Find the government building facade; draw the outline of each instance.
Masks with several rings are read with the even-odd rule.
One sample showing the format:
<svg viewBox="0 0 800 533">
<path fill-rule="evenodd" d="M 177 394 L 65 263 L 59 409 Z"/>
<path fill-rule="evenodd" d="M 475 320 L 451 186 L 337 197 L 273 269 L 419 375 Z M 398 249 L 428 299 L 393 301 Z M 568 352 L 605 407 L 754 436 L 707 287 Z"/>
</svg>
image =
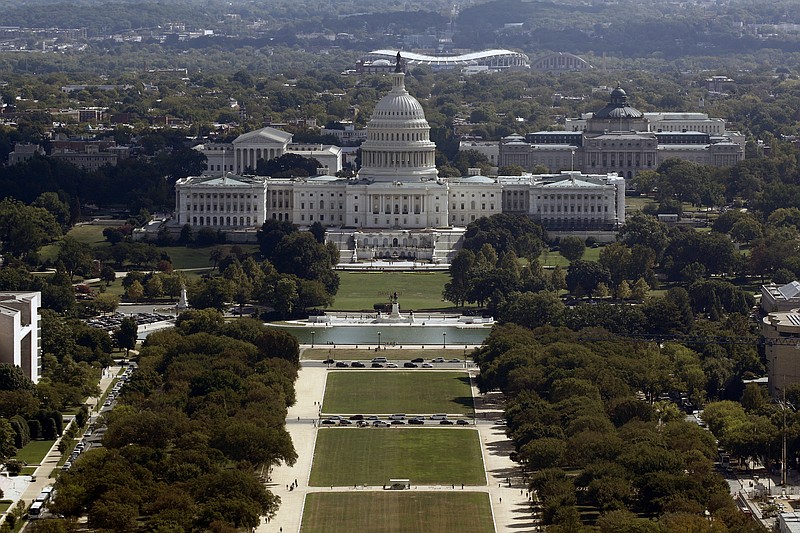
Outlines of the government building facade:
<svg viewBox="0 0 800 533">
<path fill-rule="evenodd" d="M 596 173 L 614 172 L 623 177 L 630 179 L 642 170 L 655 170 L 666 159 L 675 158 L 718 167 L 732 166 L 744 159 L 745 137 L 738 132 L 726 130 L 724 118 L 710 118 L 703 113 L 642 112 L 628 105 L 626 92 L 619 86 L 610 93 L 609 103 L 600 110 L 575 119 L 566 119 L 566 129 L 562 131 L 545 131 L 505 137 L 498 144 L 498 166 L 518 165 L 528 170 L 543 166 L 553 173 L 562 169 L 577 169 L 583 172 Z"/>
<path fill-rule="evenodd" d="M 187 224 L 196 230 L 207 227 L 225 232 L 230 242 L 253 242 L 258 229 L 266 220 L 289 221 L 303 229 L 320 222 L 327 230 L 327 239 L 339 246 L 342 262 L 368 261 L 375 259 L 403 259 L 447 263 L 460 248 L 466 225 L 482 217 L 502 213 L 526 215 L 543 224 L 547 229 L 573 231 L 600 231 L 617 229 L 625 221 L 624 178 L 612 173 L 565 172 L 541 175 L 487 177 L 476 175 L 458 178 L 439 178 L 435 163 L 435 144 L 429 138 L 429 126 L 420 103 L 405 90 L 404 75 L 398 59 L 391 91 L 378 102 L 367 126 L 367 138 L 361 146 L 361 166 L 356 177 L 344 178 L 328 175 L 299 178 L 279 178 L 245 175 L 242 170 L 254 167 L 259 157 L 259 151 L 239 151 L 238 142 L 229 151 L 230 161 L 223 162 L 221 157 L 209 158 L 209 164 L 224 170 L 219 174 L 181 178 L 176 184 L 176 210 L 170 224 L 174 230 Z M 278 142 L 287 141 L 286 137 L 270 131 L 258 130 L 255 138 L 276 137 Z M 273 152 L 261 148 L 261 157 L 273 157 Z"/>
</svg>

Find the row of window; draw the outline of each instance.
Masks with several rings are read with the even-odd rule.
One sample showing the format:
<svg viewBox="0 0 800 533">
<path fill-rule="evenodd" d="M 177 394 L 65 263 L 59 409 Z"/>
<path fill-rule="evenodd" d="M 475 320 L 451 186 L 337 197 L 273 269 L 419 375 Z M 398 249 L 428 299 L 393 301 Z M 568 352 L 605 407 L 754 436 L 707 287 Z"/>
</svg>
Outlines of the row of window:
<svg viewBox="0 0 800 533">
<path fill-rule="evenodd" d="M 225 194 L 221 193 L 192 193 L 190 198 L 210 199 L 251 199 L 251 194 L 246 194 L 242 193 L 238 194 L 234 193 L 233 194 L 229 193 Z M 187 194 L 186 198 L 189 200 L 190 196 Z M 252 195 L 253 198 L 257 198 L 257 195 Z"/>
<path fill-rule="evenodd" d="M 476 207 L 476 202 L 471 200 L 470 205 L 470 209 L 475 211 Z M 495 210 L 495 205 L 493 202 L 489 204 L 489 210 Z M 486 203 L 481 203 L 481 209 L 486 211 Z M 461 202 L 460 205 L 460 209 L 463 210 L 465 209 L 465 203 Z M 455 210 L 457 209 L 457 203 L 452 203 L 452 209 Z"/>
<path fill-rule="evenodd" d="M 238 204 L 227 204 L 223 205 L 213 204 L 190 204 L 188 211 L 211 212 L 224 211 L 228 212 L 251 211 L 251 204 L 242 205 Z M 258 211 L 258 204 L 252 204 L 252 211 Z"/>
<path fill-rule="evenodd" d="M 316 221 L 323 222 L 327 221 L 324 214 L 319 214 Z M 308 222 L 314 222 L 315 218 L 314 214 L 308 214 Z M 306 221 L 306 214 L 300 214 L 300 218 L 301 222 Z M 338 216 L 338 221 L 341 222 L 343 221 L 343 217 L 340 213 Z M 334 221 L 334 217 L 332 214 L 329 219 L 330 223 Z M 356 223 L 359 221 L 356 217 Z"/>
<path fill-rule="evenodd" d="M 542 205 L 544 206 L 537 206 L 537 212 L 562 212 L 562 205 L 552 206 Z M 564 206 L 563 212 L 569 212 L 573 213 L 576 212 L 576 207 L 578 213 L 582 212 L 581 207 L 583 207 L 579 205 L 577 206 L 571 205 L 573 206 Z M 608 212 L 608 205 L 604 206 L 597 206 L 597 212 Z M 588 206 L 583 212 L 588 212 L 595 213 L 595 206 Z"/>
<path fill-rule="evenodd" d="M 225 217 L 210 216 L 200 217 L 194 216 L 192 219 L 192 225 L 197 226 L 237 226 L 241 227 L 245 226 L 258 225 L 258 217 L 234 217 L 229 216 Z"/>
</svg>

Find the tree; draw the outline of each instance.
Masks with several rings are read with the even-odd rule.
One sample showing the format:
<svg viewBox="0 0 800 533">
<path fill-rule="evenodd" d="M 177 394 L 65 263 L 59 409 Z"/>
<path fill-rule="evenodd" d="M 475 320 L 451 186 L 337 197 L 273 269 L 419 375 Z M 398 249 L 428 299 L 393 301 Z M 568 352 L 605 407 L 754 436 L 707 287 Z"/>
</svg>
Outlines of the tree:
<svg viewBox="0 0 800 533">
<path fill-rule="evenodd" d="M 632 298 L 632 291 L 629 284 L 627 280 L 623 280 L 619 285 L 616 292 L 616 297 L 621 300 L 626 300 Z"/>
<path fill-rule="evenodd" d="M 288 153 L 267 161 L 259 160 L 255 170 L 256 175 L 276 177 L 305 177 L 317 175 L 317 169 L 322 167 L 322 164 L 317 160 L 313 158 L 307 158 L 294 153 Z"/>
<path fill-rule="evenodd" d="M 155 299 L 163 296 L 163 286 L 161 278 L 158 274 L 153 274 L 146 282 L 144 286 L 145 295 L 150 299 Z"/>
<path fill-rule="evenodd" d="M 14 446 L 15 438 L 15 433 L 8 420 L 0 417 L 0 461 L 4 461 L 10 457 L 14 456 L 16 452 L 16 447 Z"/>
<path fill-rule="evenodd" d="M 23 258 L 36 251 L 44 244 L 51 242 L 61 236 L 61 229 L 55 218 L 50 212 L 43 208 L 28 206 L 16 200 L 7 197 L 0 202 L 0 243 L 4 252 L 8 252 L 14 256 Z"/>
<path fill-rule="evenodd" d="M 509 294 L 506 305 L 499 315 L 499 319 L 503 322 L 511 322 L 532 329 L 546 325 L 552 325 L 558 323 L 565 306 L 555 292 L 542 292 L 536 293 L 513 293 Z"/>
<path fill-rule="evenodd" d="M 34 386 L 30 379 L 25 374 L 23 370 L 18 366 L 7 364 L 0 364 L 0 391 L 33 390 Z"/>
<path fill-rule="evenodd" d="M 62 201 L 58 194 L 54 192 L 48 191 L 39 195 L 32 205 L 32 206 L 45 209 L 52 214 L 61 227 L 62 231 L 66 231 L 69 227 L 72 220 L 69 206 L 67 202 Z"/>
<path fill-rule="evenodd" d="M 642 300 L 646 297 L 650 290 L 650 286 L 648 284 L 643 278 L 639 278 L 634 285 L 632 289 L 632 297 L 637 300 Z"/>
<path fill-rule="evenodd" d="M 283 238 L 288 235 L 297 231 L 297 229 L 290 221 L 278 221 L 271 219 L 267 219 L 257 233 L 257 238 L 262 256 L 271 261 L 276 248 Z"/>
<path fill-rule="evenodd" d="M 141 282 L 135 279 L 125 291 L 126 297 L 133 301 L 137 301 L 141 300 L 144 295 L 144 288 Z"/>
<path fill-rule="evenodd" d="M 572 262 L 582 258 L 586 248 L 584 240 L 579 237 L 573 236 L 567 236 L 561 238 L 559 242 L 559 253 L 570 262 Z"/>
<path fill-rule="evenodd" d="M 762 236 L 763 228 L 761 224 L 751 216 L 747 217 L 744 217 L 735 223 L 731 229 L 730 234 L 731 237 L 735 242 L 748 243 Z"/>
<path fill-rule="evenodd" d="M 568 269 L 566 278 L 567 288 L 572 294 L 579 295 L 591 295 L 598 285 L 602 282 L 607 288 L 611 281 L 611 276 L 607 269 L 598 263 L 588 261 L 578 260 L 571 263 Z"/>
<path fill-rule="evenodd" d="M 183 245 L 187 245 L 192 243 L 194 237 L 192 228 L 189 224 L 185 224 L 181 229 L 179 237 L 178 242 Z"/>
<path fill-rule="evenodd" d="M 313 235 L 317 242 L 324 243 L 326 230 L 323 225 L 319 221 L 315 221 L 309 228 L 310 233 Z"/>
<path fill-rule="evenodd" d="M 443 293 L 443 297 L 452 302 L 457 306 L 462 306 L 466 301 L 470 285 L 470 273 L 475 261 L 475 255 L 471 250 L 461 249 L 456 255 L 451 262 L 449 269 L 450 273 L 450 280 L 445 285 Z"/>
<path fill-rule="evenodd" d="M 93 301 L 95 308 L 102 314 L 114 312 L 120 304 L 120 297 L 117 295 L 109 293 L 102 293 L 95 296 Z"/>
<path fill-rule="evenodd" d="M 138 325 L 136 319 L 132 317 L 125 317 L 120 323 L 120 327 L 115 333 L 115 339 L 119 347 L 126 349 L 126 357 L 128 357 L 130 349 L 135 348 L 138 334 Z"/>
<path fill-rule="evenodd" d="M 668 240 L 666 226 L 653 217 L 640 212 L 636 212 L 627 219 L 620 233 L 623 242 L 629 246 L 632 247 L 638 244 L 648 247 L 655 252 L 656 260 L 661 257 L 668 244 Z"/>
<path fill-rule="evenodd" d="M 611 277 L 613 287 L 619 287 L 622 282 L 627 279 L 630 274 L 632 257 L 631 249 L 626 245 L 620 242 L 615 242 L 603 247 L 599 256 L 599 263 L 609 270 Z"/>
<path fill-rule="evenodd" d="M 107 287 L 116 280 L 116 272 L 110 265 L 105 265 L 101 268 L 100 275 L 101 280 L 105 282 Z"/>
</svg>

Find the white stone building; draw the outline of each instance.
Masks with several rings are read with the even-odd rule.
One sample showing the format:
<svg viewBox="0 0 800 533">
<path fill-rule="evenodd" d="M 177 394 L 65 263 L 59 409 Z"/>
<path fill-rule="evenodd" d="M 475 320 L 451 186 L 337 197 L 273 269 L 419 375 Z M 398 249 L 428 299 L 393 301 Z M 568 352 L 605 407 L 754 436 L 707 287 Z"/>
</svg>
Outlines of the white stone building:
<svg viewBox="0 0 800 533">
<path fill-rule="evenodd" d="M 0 292 L 0 363 L 8 364 L 21 367 L 26 376 L 34 383 L 38 383 L 41 373 L 40 324 L 39 309 L 41 305 L 41 292 Z"/>
<path fill-rule="evenodd" d="M 290 221 L 304 229 L 318 222 L 327 228 L 327 239 L 340 247 L 342 262 L 367 261 L 376 258 L 403 258 L 447 263 L 460 247 L 466 226 L 479 218 L 505 212 L 527 215 L 555 229 L 574 229 L 613 230 L 624 222 L 624 179 L 614 174 L 583 175 L 579 172 L 534 176 L 439 178 L 435 164 L 435 145 L 429 138 L 429 127 L 420 103 L 405 90 L 403 71 L 392 73 L 393 89 L 378 102 L 367 128 L 367 138 L 361 147 L 362 166 L 355 178 L 340 178 L 330 175 L 301 178 L 276 178 L 236 175 L 187 177 L 176 182 L 176 211 L 173 222 L 175 230 L 186 223 L 194 227 L 209 226 L 225 231 L 230 241 L 253 241 L 256 229 L 267 219 Z M 281 143 L 289 141 L 266 128 L 250 136 L 250 140 L 263 143 L 261 150 L 286 150 Z M 233 168 L 248 168 L 243 162 L 258 159 L 258 152 L 236 140 L 233 149 Z"/>
<path fill-rule="evenodd" d="M 608 104 L 596 112 L 583 114 L 580 118 L 567 118 L 564 131 L 530 132 L 526 136 L 510 135 L 499 142 L 498 166 L 518 165 L 528 170 L 542 164 L 551 172 L 574 169 L 589 173 L 604 173 L 613 172 L 630 179 L 642 170 L 654 170 L 666 159 L 677 158 L 701 164 L 721 167 L 734 165 L 744 159 L 745 137 L 738 132 L 725 130 L 725 119 L 711 118 L 703 113 L 652 112 L 644 113 L 627 104 L 627 93 L 619 86 L 610 93 Z"/>
<path fill-rule="evenodd" d="M 207 160 L 207 170 L 202 174 L 210 176 L 220 176 L 228 172 L 240 175 L 254 173 L 259 160 L 266 161 L 292 152 L 303 157 L 316 159 L 323 165 L 320 174 L 334 174 L 342 170 L 342 151 L 340 147 L 332 145 L 310 144 L 292 144 L 292 134 L 272 127 L 265 127 L 260 129 L 240 135 L 230 143 L 211 143 L 198 145 L 194 148 L 204 154 Z"/>
</svg>

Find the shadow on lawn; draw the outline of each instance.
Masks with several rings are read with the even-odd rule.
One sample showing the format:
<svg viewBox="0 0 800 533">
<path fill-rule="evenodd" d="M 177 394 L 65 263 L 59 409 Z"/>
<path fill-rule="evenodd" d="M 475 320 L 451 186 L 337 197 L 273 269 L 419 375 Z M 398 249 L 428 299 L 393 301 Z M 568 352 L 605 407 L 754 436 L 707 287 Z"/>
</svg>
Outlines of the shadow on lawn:
<svg viewBox="0 0 800 533">
<path fill-rule="evenodd" d="M 471 409 L 474 407 L 473 398 L 470 396 L 461 396 L 454 398 L 453 401 L 458 404 L 461 405 L 465 406 Z"/>
</svg>

